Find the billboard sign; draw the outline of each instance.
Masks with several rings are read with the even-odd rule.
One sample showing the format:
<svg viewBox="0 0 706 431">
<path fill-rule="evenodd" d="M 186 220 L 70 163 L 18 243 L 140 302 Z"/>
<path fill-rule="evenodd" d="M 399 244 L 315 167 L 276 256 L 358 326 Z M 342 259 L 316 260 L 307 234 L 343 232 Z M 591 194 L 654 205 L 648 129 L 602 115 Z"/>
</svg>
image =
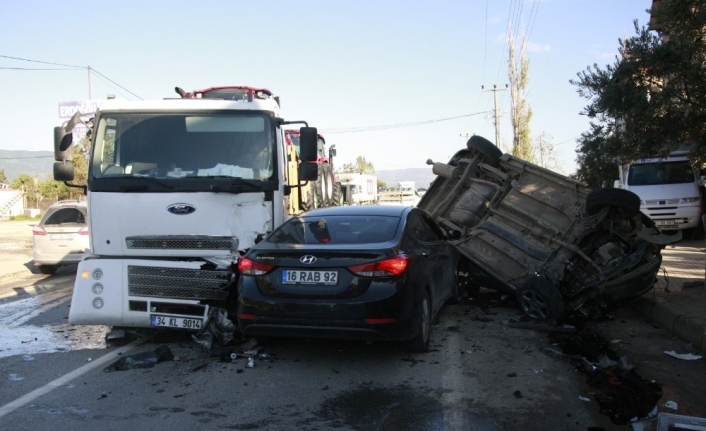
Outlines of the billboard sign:
<svg viewBox="0 0 706 431">
<path fill-rule="evenodd" d="M 96 112 L 100 106 L 100 100 L 85 100 L 83 101 L 73 101 L 59 102 L 59 118 L 62 120 L 68 120 L 77 112 L 88 114 Z M 84 125 L 80 124 L 73 129 L 74 138 L 81 139 L 87 133 L 87 129 Z"/>
</svg>

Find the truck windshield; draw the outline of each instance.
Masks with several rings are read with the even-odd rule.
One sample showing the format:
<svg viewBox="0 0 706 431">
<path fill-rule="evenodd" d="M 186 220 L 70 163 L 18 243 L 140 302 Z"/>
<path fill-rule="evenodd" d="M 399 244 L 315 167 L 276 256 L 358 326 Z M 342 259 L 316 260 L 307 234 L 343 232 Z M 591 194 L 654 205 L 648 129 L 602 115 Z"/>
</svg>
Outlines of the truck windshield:
<svg viewBox="0 0 706 431">
<path fill-rule="evenodd" d="M 673 162 L 663 162 L 636 164 L 630 167 L 628 179 L 628 184 L 633 186 L 646 185 L 672 184 L 685 183 L 692 183 L 696 180 L 692 166 L 688 161 L 677 161 Z"/>
<path fill-rule="evenodd" d="M 275 150 L 271 123 L 269 118 L 262 114 L 196 114 L 192 112 L 163 114 L 147 113 L 102 113 L 97 122 L 95 144 L 91 162 L 91 174 L 93 178 L 120 177 L 130 176 L 138 177 L 178 178 L 187 177 L 229 177 L 262 180 L 270 179 L 273 175 Z"/>
</svg>

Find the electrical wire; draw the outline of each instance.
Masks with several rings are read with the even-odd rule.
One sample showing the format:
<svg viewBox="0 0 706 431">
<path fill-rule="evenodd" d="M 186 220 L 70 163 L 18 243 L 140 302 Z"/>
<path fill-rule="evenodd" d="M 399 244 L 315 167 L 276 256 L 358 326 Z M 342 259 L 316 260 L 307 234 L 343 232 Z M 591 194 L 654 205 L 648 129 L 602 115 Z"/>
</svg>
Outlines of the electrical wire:
<svg viewBox="0 0 706 431">
<path fill-rule="evenodd" d="M 141 100 L 145 100 L 139 96 L 122 86 L 104 75 L 93 68 L 90 69 L 98 75 L 104 78 L 125 91 L 136 97 Z"/>
<path fill-rule="evenodd" d="M 453 120 L 486 113 L 489 111 L 483 111 L 474 113 L 438 119 L 412 122 L 370 126 L 365 126 L 345 128 L 339 128 L 321 129 L 322 133 L 330 134 L 339 133 L 351 133 L 386 130 L 393 129 L 410 127 Z"/>
<path fill-rule="evenodd" d="M 70 65 L 58 63 L 47 62 L 36 60 L 22 58 L 3 55 L 0 55 L 0 58 L 5 58 L 14 60 L 25 61 L 29 62 L 45 64 L 59 66 L 76 68 L 85 69 L 86 67 L 84 66 Z"/>
</svg>

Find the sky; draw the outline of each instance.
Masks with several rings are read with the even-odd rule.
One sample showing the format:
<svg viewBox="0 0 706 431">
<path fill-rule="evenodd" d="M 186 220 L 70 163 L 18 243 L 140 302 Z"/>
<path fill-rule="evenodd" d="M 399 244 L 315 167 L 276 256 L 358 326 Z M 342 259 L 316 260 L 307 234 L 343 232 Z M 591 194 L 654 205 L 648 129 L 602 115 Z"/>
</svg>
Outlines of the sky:
<svg viewBox="0 0 706 431">
<path fill-rule="evenodd" d="M 287 120 L 304 120 L 319 130 L 329 144 L 336 144 L 339 166 L 362 156 L 379 170 L 425 167 L 426 160 L 447 161 L 474 133 L 495 141 L 494 100 L 497 96 L 501 149 L 507 151 L 512 138 L 507 66 L 509 30 L 526 35 L 529 72 L 526 100 L 532 110 L 531 135 L 553 145 L 558 170 L 566 175 L 576 171 L 576 139 L 590 128 L 588 118 L 579 114 L 589 101 L 582 99 L 569 81 L 595 63 L 602 68 L 616 60 L 620 39 L 635 35 L 634 21 L 646 26 L 652 0 L 363 0 L 231 1 L 131 0 L 86 2 L 37 0 L 4 3 L 0 24 L 0 150 L 53 150 L 53 127 L 60 125 L 59 102 L 104 99 L 109 94 L 132 100 L 176 97 L 175 85 L 188 91 L 219 85 L 246 85 L 267 88 L 280 97 L 283 117 Z"/>
</svg>

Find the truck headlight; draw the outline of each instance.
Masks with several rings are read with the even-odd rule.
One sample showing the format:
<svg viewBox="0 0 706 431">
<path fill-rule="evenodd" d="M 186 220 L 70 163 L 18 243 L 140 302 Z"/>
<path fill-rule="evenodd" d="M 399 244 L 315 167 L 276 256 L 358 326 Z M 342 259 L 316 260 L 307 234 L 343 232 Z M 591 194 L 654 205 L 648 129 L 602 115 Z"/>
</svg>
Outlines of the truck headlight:
<svg viewBox="0 0 706 431">
<path fill-rule="evenodd" d="M 680 203 L 690 203 L 697 202 L 699 199 L 699 197 L 690 197 L 688 198 L 682 198 Z"/>
</svg>

